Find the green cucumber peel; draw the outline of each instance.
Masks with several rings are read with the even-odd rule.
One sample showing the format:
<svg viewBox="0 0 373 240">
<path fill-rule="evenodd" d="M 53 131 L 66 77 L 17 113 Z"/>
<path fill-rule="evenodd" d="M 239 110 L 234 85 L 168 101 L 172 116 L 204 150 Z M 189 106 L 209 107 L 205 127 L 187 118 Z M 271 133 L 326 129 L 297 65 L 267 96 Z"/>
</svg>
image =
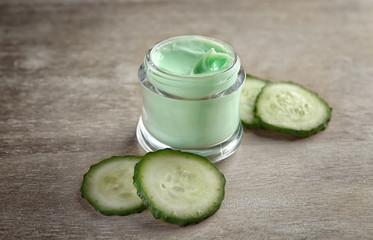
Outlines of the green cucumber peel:
<svg viewBox="0 0 373 240">
<path fill-rule="evenodd" d="M 80 187 L 81 196 L 87 200 L 97 211 L 104 215 L 118 215 L 122 216 L 142 212 L 145 208 L 141 200 L 137 195 L 136 190 L 132 182 L 132 178 L 135 164 L 140 161 L 142 157 L 136 156 L 114 156 L 109 158 L 102 160 L 96 164 L 92 165 L 89 170 L 84 176 L 81 188 Z"/>
<path fill-rule="evenodd" d="M 224 198 L 226 181 L 223 175 L 215 165 L 206 158 L 192 153 L 182 152 L 177 150 L 166 149 L 146 154 L 140 162 L 136 164 L 133 179 L 137 192 L 143 203 L 156 219 L 160 219 L 166 222 L 183 226 L 194 223 L 198 223 L 214 214 L 219 209 Z"/>
<path fill-rule="evenodd" d="M 325 129 L 331 118 L 332 109 L 325 100 L 321 98 L 318 94 L 313 91 L 308 89 L 297 83 L 291 82 L 271 82 L 264 86 L 256 98 L 254 112 L 254 117 L 258 119 L 259 123 L 263 128 L 283 133 L 297 137 L 307 137 L 315 134 Z"/>
</svg>

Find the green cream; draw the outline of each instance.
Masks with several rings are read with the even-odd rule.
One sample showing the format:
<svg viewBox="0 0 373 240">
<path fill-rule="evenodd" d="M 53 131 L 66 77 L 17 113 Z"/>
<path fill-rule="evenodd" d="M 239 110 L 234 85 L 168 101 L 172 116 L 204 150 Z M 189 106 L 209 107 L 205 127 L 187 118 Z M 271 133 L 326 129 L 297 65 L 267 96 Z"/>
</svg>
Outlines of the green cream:
<svg viewBox="0 0 373 240">
<path fill-rule="evenodd" d="M 234 59 L 229 50 L 218 44 L 204 39 L 195 39 L 181 40 L 170 43 L 155 49 L 152 55 L 152 59 L 155 65 L 159 67 L 163 71 L 183 76 L 203 75 L 215 73 L 227 69 L 232 63 Z"/>
<path fill-rule="evenodd" d="M 140 125 L 146 129 L 139 129 L 146 139 L 148 135 L 166 146 L 182 149 L 203 149 L 224 142 L 240 129 L 239 106 L 241 87 L 244 80 L 244 73 L 238 58 L 230 46 L 217 40 L 198 36 L 185 36 L 168 39 L 157 44 L 150 49 L 139 72 L 139 77 L 143 87 L 143 111 Z M 151 147 L 142 146 L 148 150 L 156 150 Z M 163 147 L 157 143 L 155 148 Z M 150 142 L 153 140 L 145 139 Z"/>
<path fill-rule="evenodd" d="M 174 147 L 181 148 L 198 148 L 210 146 L 221 142 L 231 136 L 237 128 L 239 123 L 239 103 L 237 99 L 240 95 L 239 90 L 233 93 L 222 97 L 205 100 L 190 100 L 170 99 L 148 90 L 143 91 L 143 122 L 149 132 L 160 141 Z"/>
</svg>

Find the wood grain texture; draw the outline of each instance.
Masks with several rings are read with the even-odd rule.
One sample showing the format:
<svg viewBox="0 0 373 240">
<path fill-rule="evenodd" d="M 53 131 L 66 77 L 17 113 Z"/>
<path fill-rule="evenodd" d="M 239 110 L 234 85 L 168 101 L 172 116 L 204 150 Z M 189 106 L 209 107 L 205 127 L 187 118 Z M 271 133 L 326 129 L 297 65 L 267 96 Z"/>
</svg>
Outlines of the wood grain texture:
<svg viewBox="0 0 373 240">
<path fill-rule="evenodd" d="M 373 2 L 368 0 L 351 0 L 217 1 L 211 0 L 195 1 L 127 0 L 108 1 L 92 0 L 65 1 L 49 0 L 2 0 L 0 7 L 0 239 L 278 239 L 372 239 L 373 233 L 373 16 Z M 295 81 L 319 93 L 333 108 L 332 120 L 325 131 L 305 139 L 294 139 L 266 131 L 246 129 L 242 145 L 237 153 L 217 165 L 227 178 L 226 196 L 220 210 L 213 216 L 199 224 L 182 228 L 154 219 L 148 211 L 124 217 L 108 217 L 100 215 L 81 197 L 79 190 L 83 176 L 90 166 L 102 159 L 113 155 L 144 154 L 135 137 L 135 129 L 142 105 L 140 88 L 137 78 L 137 71 L 148 48 L 154 43 L 168 36 L 196 34 L 218 38 L 231 44 L 239 54 L 244 68 L 249 73 L 272 81 L 289 80 Z"/>
</svg>

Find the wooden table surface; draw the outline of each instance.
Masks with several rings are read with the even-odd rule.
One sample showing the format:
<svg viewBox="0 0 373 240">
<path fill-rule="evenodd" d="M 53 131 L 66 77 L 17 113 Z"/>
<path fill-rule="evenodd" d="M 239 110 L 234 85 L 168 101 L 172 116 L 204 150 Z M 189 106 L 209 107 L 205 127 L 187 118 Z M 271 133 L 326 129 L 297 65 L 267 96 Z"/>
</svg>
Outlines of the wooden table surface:
<svg viewBox="0 0 373 240">
<path fill-rule="evenodd" d="M 67 1 L 49 0 L 0 0 L 0 239 L 287 239 L 373 239 L 373 0 L 289 0 L 279 1 L 261 0 L 222 1 L 122 0 L 110 1 L 90 0 Z M 135 130 L 142 106 L 140 86 L 137 77 L 137 71 L 149 46 L 167 37 L 187 34 L 205 35 L 223 40 L 233 46 L 240 57 L 247 72 L 272 81 L 288 80 L 295 81 L 319 93 L 333 108 L 332 120 L 325 131 L 305 139 L 295 139 L 265 131 L 246 129 L 241 147 L 237 153 L 217 165 L 227 178 L 225 199 L 217 213 L 201 223 L 183 228 L 154 219 L 148 211 L 130 216 L 104 216 L 95 211 L 79 194 L 83 176 L 92 164 L 113 155 L 144 154 L 135 137 Z"/>
</svg>

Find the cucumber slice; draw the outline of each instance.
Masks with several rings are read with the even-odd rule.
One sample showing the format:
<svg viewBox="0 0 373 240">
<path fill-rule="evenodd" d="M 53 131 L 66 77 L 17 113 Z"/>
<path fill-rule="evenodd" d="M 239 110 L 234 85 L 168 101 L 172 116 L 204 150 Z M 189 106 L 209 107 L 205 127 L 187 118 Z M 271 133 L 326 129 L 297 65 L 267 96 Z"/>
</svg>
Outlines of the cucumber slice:
<svg viewBox="0 0 373 240">
<path fill-rule="evenodd" d="M 250 75 L 246 74 L 246 80 L 243 85 L 242 90 L 240 101 L 240 118 L 244 126 L 251 128 L 260 128 L 260 126 L 259 122 L 254 116 L 254 111 L 255 101 L 262 88 L 270 81 L 260 79 Z"/>
<path fill-rule="evenodd" d="M 141 200 L 138 196 L 132 180 L 135 165 L 141 160 L 141 157 L 133 156 L 115 156 L 104 160 L 103 160 L 96 164 L 91 166 L 88 172 L 84 175 L 84 179 L 81 188 L 81 194 L 96 210 L 105 215 L 126 215 L 143 211 L 145 208 Z"/>
<path fill-rule="evenodd" d="M 224 197 L 225 179 L 223 174 L 219 171 L 217 167 L 206 158 L 192 153 L 189 153 L 168 149 L 147 153 L 140 162 L 136 165 L 133 179 L 139 196 L 142 198 L 144 205 L 148 208 L 155 218 L 171 223 L 183 226 L 193 223 L 197 223 L 214 214 L 219 208 Z"/>
<path fill-rule="evenodd" d="M 265 128 L 285 133 L 293 136 L 302 137 L 307 137 L 325 129 L 328 122 L 330 121 L 332 108 L 328 105 L 326 101 L 321 98 L 314 92 L 298 84 L 290 82 L 273 82 L 264 86 L 257 98 L 254 112 L 254 116 L 259 120 L 261 125 Z"/>
</svg>

